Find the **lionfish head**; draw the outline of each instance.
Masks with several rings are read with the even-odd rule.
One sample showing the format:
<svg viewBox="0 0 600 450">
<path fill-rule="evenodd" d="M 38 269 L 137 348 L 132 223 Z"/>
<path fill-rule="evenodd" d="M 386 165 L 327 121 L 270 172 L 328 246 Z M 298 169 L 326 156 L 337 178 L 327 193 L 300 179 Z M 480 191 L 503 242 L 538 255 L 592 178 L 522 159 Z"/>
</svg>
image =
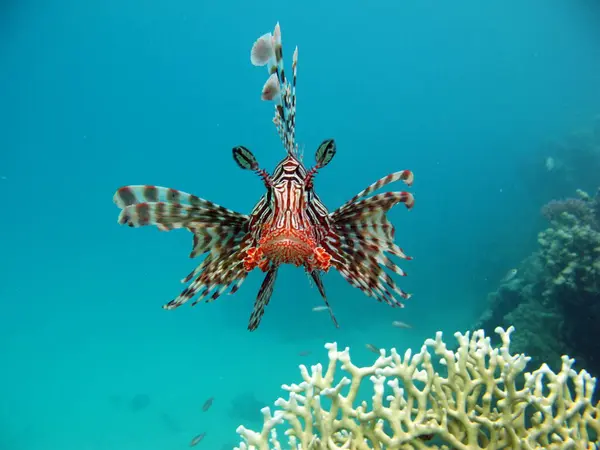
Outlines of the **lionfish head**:
<svg viewBox="0 0 600 450">
<path fill-rule="evenodd" d="M 318 170 L 328 165 L 337 151 L 334 139 L 327 139 L 319 145 L 315 155 L 316 163 L 308 172 L 298 157 L 294 154 L 288 154 L 278 165 L 272 175 L 260 167 L 256 158 L 250 150 L 243 146 L 233 147 L 233 158 L 240 168 L 253 171 L 259 175 L 263 181 L 267 190 L 267 197 L 273 209 L 289 209 L 292 202 L 300 209 L 305 209 L 309 201 L 313 188 L 314 178 Z M 289 197 L 297 200 L 289 203 Z"/>
</svg>

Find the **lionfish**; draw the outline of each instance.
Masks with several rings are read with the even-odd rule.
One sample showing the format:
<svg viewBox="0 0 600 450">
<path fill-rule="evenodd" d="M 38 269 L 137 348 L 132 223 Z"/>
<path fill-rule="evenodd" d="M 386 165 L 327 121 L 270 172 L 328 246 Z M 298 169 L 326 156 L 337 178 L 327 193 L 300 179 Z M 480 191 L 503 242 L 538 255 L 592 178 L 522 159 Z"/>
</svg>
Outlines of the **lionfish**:
<svg viewBox="0 0 600 450">
<path fill-rule="evenodd" d="M 262 179 L 266 191 L 249 215 L 241 214 L 194 195 L 173 189 L 149 185 L 133 185 L 122 187 L 114 194 L 114 202 L 121 210 L 117 223 L 134 227 L 153 225 L 164 231 L 185 228 L 193 234 L 193 248 L 189 258 L 205 255 L 204 260 L 181 282 L 190 284 L 173 300 L 164 305 L 164 309 L 175 309 L 195 297 L 192 306 L 204 299 L 209 303 L 225 293 L 234 294 L 252 270 L 258 268 L 266 274 L 258 293 L 248 325 L 250 332 L 258 327 L 272 295 L 279 267 L 284 263 L 303 267 L 316 286 L 335 326 L 340 327 L 327 299 L 321 274 L 333 267 L 352 285 L 372 297 L 393 307 L 404 307 L 397 297 L 407 299 L 410 295 L 398 287 L 388 271 L 404 277 L 405 273 L 389 256 L 411 260 L 394 242 L 395 230 L 386 215 L 395 204 L 402 203 L 410 210 L 415 200 L 409 192 L 387 192 L 369 196 L 384 186 L 400 180 L 410 187 L 414 179 L 412 171 L 405 170 L 393 173 L 375 182 L 330 213 L 315 192 L 314 183 L 317 172 L 329 164 L 336 153 L 336 145 L 333 139 L 324 140 L 315 152 L 316 164 L 307 171 L 295 140 L 296 88 L 298 49 L 293 54 L 291 83 L 284 70 L 281 31 L 278 22 L 273 33 L 264 34 L 254 44 L 251 51 L 251 63 L 256 66 L 267 66 L 270 75 L 262 90 L 261 99 L 275 102 L 275 116 L 273 120 L 287 154 L 271 174 L 261 168 L 252 152 L 244 146 L 233 147 L 233 159 L 240 168 L 254 172 Z"/>
</svg>

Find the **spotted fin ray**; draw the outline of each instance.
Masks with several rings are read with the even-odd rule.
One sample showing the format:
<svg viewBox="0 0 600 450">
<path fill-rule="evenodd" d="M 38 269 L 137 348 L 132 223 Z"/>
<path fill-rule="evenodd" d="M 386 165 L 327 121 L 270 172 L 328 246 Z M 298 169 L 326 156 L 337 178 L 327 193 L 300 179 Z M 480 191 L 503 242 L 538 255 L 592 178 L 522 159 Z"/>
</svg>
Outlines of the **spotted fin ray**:
<svg viewBox="0 0 600 450">
<path fill-rule="evenodd" d="M 248 216 L 240 214 L 209 201 L 175 189 L 149 185 L 131 185 L 119 188 L 113 197 L 113 202 L 122 210 L 118 219 L 119 224 L 135 227 L 154 225 L 164 231 L 179 228 L 186 228 L 189 223 L 196 223 L 220 225 L 228 226 L 234 223 L 242 223 L 248 220 Z"/>
<path fill-rule="evenodd" d="M 325 238 L 324 247 L 332 256 L 331 263 L 351 285 L 360 289 L 366 294 L 393 307 L 403 307 L 397 296 L 407 300 L 411 296 L 398 287 L 392 277 L 384 269 L 401 276 L 407 275 L 388 255 L 411 260 L 395 242 L 395 230 L 386 215 L 397 203 L 404 203 L 409 210 L 414 206 L 413 195 L 407 192 L 387 192 L 364 198 L 386 185 L 400 180 L 411 186 L 414 177 L 411 171 L 401 171 L 386 176 L 369 186 L 330 214 L 334 232 Z"/>
<path fill-rule="evenodd" d="M 251 50 L 251 63 L 256 66 L 263 66 L 267 65 L 270 75 L 262 90 L 261 99 L 268 101 L 272 100 L 276 101 L 274 122 L 286 152 L 290 155 L 299 157 L 297 144 L 295 140 L 296 90 L 298 49 L 295 48 L 292 61 L 292 78 L 291 82 L 287 79 L 284 67 L 280 24 L 277 23 L 273 33 L 264 34 L 254 44 Z"/>
<path fill-rule="evenodd" d="M 248 330 L 253 331 L 258 328 L 264 314 L 266 306 L 268 305 L 272 296 L 278 271 L 278 265 L 272 265 L 268 271 L 260 287 L 248 325 Z"/>
<path fill-rule="evenodd" d="M 120 224 L 135 227 L 154 225 L 163 231 L 184 228 L 193 233 L 193 246 L 190 259 L 206 253 L 205 259 L 187 276 L 183 279 L 182 283 L 192 282 L 178 297 L 163 306 L 164 309 L 175 309 L 198 295 L 193 305 L 203 300 L 213 301 L 225 292 L 234 293 L 241 286 L 247 275 L 239 256 L 248 246 L 249 236 L 248 229 L 249 217 L 185 192 L 159 186 L 145 185 L 132 185 L 119 188 L 112 199 L 121 210 L 118 220 Z"/>
</svg>

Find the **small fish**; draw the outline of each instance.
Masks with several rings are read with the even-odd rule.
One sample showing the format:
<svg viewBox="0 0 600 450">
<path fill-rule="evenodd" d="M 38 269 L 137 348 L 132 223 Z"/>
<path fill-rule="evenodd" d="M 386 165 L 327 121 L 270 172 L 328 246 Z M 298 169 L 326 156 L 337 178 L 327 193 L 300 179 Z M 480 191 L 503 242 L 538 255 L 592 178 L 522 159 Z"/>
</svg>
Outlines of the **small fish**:
<svg viewBox="0 0 600 450">
<path fill-rule="evenodd" d="M 210 397 L 210 398 L 206 400 L 202 407 L 202 411 L 204 412 L 208 411 L 208 409 L 212 406 L 214 398 L 212 397 Z"/>
<path fill-rule="evenodd" d="M 196 446 L 198 444 L 203 440 L 206 435 L 206 432 L 204 432 L 196 436 L 192 439 L 190 443 L 190 447 Z"/>
<path fill-rule="evenodd" d="M 509 270 L 505 277 L 504 277 L 502 281 L 505 282 L 507 282 L 511 280 L 517 275 L 518 271 L 516 268 L 512 268 L 514 269 Z"/>
<path fill-rule="evenodd" d="M 380 349 L 374 345 L 372 344 L 366 344 L 366 348 L 372 352 L 378 354 L 379 356 L 380 352 Z"/>
<path fill-rule="evenodd" d="M 326 306 L 315 306 L 317 307 L 313 307 L 312 310 L 314 312 L 320 312 L 329 310 L 330 309 Z"/>
<path fill-rule="evenodd" d="M 413 327 L 411 325 L 401 321 L 393 321 L 391 325 L 397 328 L 410 329 Z"/>
<path fill-rule="evenodd" d="M 298 355 L 303 357 L 306 356 L 310 355 L 311 353 L 311 351 L 300 351 Z"/>
</svg>

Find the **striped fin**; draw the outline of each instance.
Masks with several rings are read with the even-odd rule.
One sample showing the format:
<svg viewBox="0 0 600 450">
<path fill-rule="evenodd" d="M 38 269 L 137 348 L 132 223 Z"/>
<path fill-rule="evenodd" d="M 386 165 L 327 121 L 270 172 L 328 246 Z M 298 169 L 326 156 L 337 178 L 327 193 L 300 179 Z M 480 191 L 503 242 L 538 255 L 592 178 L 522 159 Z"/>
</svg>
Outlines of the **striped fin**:
<svg viewBox="0 0 600 450">
<path fill-rule="evenodd" d="M 186 228 L 193 233 L 193 248 L 190 254 L 191 259 L 206 253 L 204 260 L 181 282 L 187 283 L 193 280 L 189 286 L 176 298 L 162 307 L 166 309 L 174 309 L 198 295 L 193 305 L 204 299 L 212 302 L 225 292 L 233 293 L 239 289 L 247 274 L 242 263 L 241 254 L 249 247 L 252 239 L 249 233 L 249 217 L 235 212 L 214 203 L 184 192 L 162 187 L 143 185 L 121 187 L 114 195 L 114 203 L 122 209 L 119 218 L 119 223 L 133 227 L 139 227 L 147 225 L 155 225 L 162 230 Z"/>
<path fill-rule="evenodd" d="M 391 183 L 401 180 L 408 186 L 412 185 L 414 181 L 414 174 L 408 170 L 405 170 L 396 172 L 380 179 L 356 195 L 338 209 L 338 211 L 342 210 L 354 204 L 359 200 L 371 194 L 385 186 Z M 407 208 L 412 208 L 412 204 L 406 203 Z"/>
<path fill-rule="evenodd" d="M 265 309 L 271 299 L 278 270 L 278 266 L 273 264 L 267 273 L 259 290 L 259 292 L 252 311 L 248 326 L 248 330 L 253 331 L 257 329 L 265 312 Z"/>
<path fill-rule="evenodd" d="M 113 196 L 113 201 L 118 207 L 122 209 L 129 206 L 141 203 L 154 203 L 159 202 L 176 203 L 204 208 L 213 208 L 217 205 L 207 200 L 202 199 L 194 195 L 177 190 L 158 186 L 148 185 L 130 185 L 119 188 Z"/>
<path fill-rule="evenodd" d="M 216 209 L 200 208 L 174 203 L 157 202 L 159 203 L 141 203 L 125 207 L 118 216 L 118 223 L 122 225 L 127 225 L 135 228 L 150 225 L 156 225 L 161 231 L 168 231 L 173 229 L 186 228 L 193 226 L 195 222 L 205 225 L 217 226 L 247 220 L 246 216 L 227 210 L 222 210 L 217 207 Z"/>
<path fill-rule="evenodd" d="M 222 230 L 216 244 L 203 250 L 208 253 L 206 257 L 198 267 L 181 281 L 185 284 L 194 279 L 180 294 L 180 295 L 163 306 L 164 309 L 175 309 L 197 296 L 191 305 L 194 306 L 204 300 L 211 303 L 225 293 L 233 294 L 237 291 L 247 276 L 240 256 L 249 246 L 248 234 L 240 230 Z M 196 237 L 199 230 L 194 230 Z M 199 239 L 205 239 L 202 235 Z"/>
<path fill-rule="evenodd" d="M 339 328 L 339 325 L 331 307 L 328 302 L 325 291 L 323 282 L 319 272 L 315 270 L 310 272 L 310 275 L 323 299 L 325 304 L 328 309 L 331 318 L 336 328 Z"/>
<path fill-rule="evenodd" d="M 323 246 L 332 256 L 332 264 L 351 285 L 360 289 L 368 295 L 393 307 L 404 307 L 397 297 L 407 299 L 411 296 L 398 287 L 393 279 L 384 269 L 401 276 L 407 275 L 388 255 L 393 255 L 408 260 L 412 259 L 403 252 L 394 242 L 395 232 L 394 228 L 387 218 L 387 212 L 398 203 L 403 203 L 411 209 L 415 201 L 411 193 L 405 192 L 386 192 L 359 201 L 353 200 L 330 214 L 333 225 L 332 232 L 324 239 Z M 382 179 L 357 195 L 353 199 L 362 198 L 386 184 L 399 179 L 410 181 L 412 177 L 401 174 L 407 171 L 394 174 Z"/>
<path fill-rule="evenodd" d="M 247 222 L 248 217 L 223 207 L 217 204 L 190 194 L 169 188 L 147 185 L 136 185 L 119 188 L 113 198 L 114 203 L 122 209 L 118 219 L 118 223 L 132 227 L 139 227 L 149 225 L 155 225 L 163 231 L 174 229 L 188 227 L 194 224 L 221 226 L 228 224 Z"/>
<path fill-rule="evenodd" d="M 385 213 L 398 203 L 404 203 L 409 210 L 414 206 L 414 198 L 411 193 L 402 191 L 403 192 L 387 192 L 376 195 L 367 199 L 361 200 L 356 202 L 351 205 L 339 208 L 331 214 L 332 218 L 345 222 L 347 227 L 348 219 L 361 219 L 365 216 L 380 216 L 385 220 Z M 392 226 L 386 223 L 386 229 Z M 360 225 L 350 222 L 353 226 Z"/>
<path fill-rule="evenodd" d="M 282 43 L 280 26 L 277 22 L 273 34 L 268 33 L 260 37 L 254 44 L 251 51 L 251 62 L 257 66 L 267 65 L 270 75 L 263 88 L 262 95 L 262 100 L 276 100 L 274 122 L 285 149 L 288 154 L 298 158 L 298 146 L 295 141 L 296 92 L 297 69 L 298 47 L 294 51 L 292 63 L 292 79 L 291 84 L 286 77 L 284 68 Z"/>
<path fill-rule="evenodd" d="M 194 223 L 187 227 L 193 234 L 193 247 L 189 257 L 194 258 L 207 252 L 214 254 L 218 252 L 222 252 L 227 247 L 230 242 L 234 243 L 237 240 L 247 235 L 248 227 L 248 221 L 237 223 L 230 223 L 225 226 L 221 226 L 207 225 Z M 194 275 L 186 277 L 186 283 Z M 194 274 L 198 273 L 196 269 Z"/>
</svg>

